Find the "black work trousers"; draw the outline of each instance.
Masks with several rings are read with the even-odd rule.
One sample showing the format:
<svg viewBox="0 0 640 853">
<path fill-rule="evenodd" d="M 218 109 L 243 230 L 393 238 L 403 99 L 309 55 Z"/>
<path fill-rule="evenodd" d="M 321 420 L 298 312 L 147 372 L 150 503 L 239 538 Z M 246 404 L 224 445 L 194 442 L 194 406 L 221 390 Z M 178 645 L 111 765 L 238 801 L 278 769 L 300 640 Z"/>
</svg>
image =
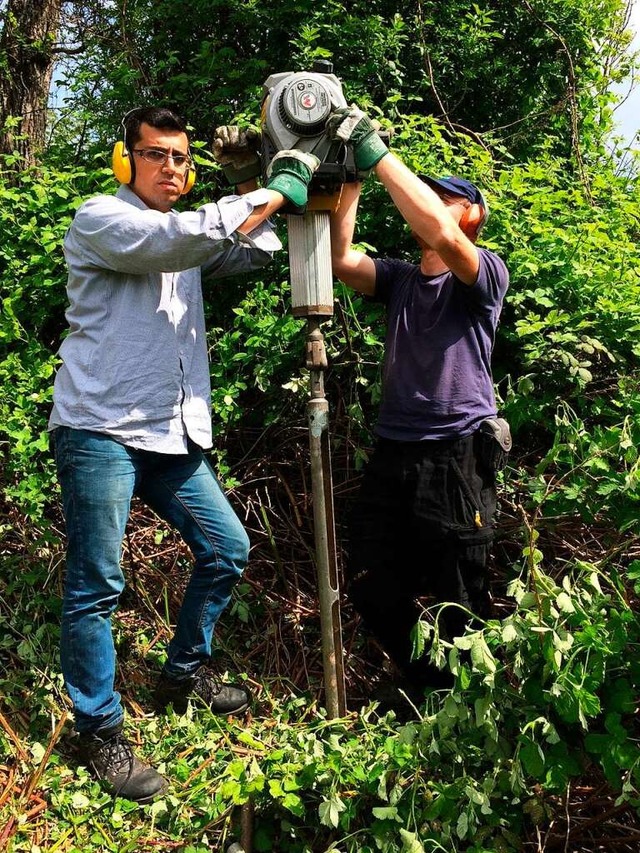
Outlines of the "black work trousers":
<svg viewBox="0 0 640 853">
<path fill-rule="evenodd" d="M 484 450 L 485 436 L 477 432 L 462 439 L 447 441 L 402 442 L 380 439 L 366 468 L 360 490 L 350 518 L 346 567 L 347 593 L 369 629 L 406 677 L 418 684 L 431 668 L 423 661 L 411 661 L 411 632 L 422 611 L 415 599 L 429 594 L 438 602 L 456 602 L 484 619 L 489 615 L 490 603 L 487 570 L 487 560 L 493 537 L 492 523 L 496 508 L 495 474 Z M 451 638 L 463 633 L 470 616 L 459 608 L 446 607 L 439 623 L 441 632 Z"/>
</svg>

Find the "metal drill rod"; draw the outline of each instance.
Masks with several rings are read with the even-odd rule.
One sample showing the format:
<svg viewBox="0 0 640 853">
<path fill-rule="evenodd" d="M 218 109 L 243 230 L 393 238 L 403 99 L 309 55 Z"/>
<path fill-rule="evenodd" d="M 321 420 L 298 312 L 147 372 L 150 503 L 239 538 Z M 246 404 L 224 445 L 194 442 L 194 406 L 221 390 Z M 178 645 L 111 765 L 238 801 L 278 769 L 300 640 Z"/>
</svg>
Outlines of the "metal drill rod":
<svg viewBox="0 0 640 853">
<path fill-rule="evenodd" d="M 346 705 L 338 574 L 329 435 L 329 407 L 324 390 L 324 374 L 327 367 L 326 353 L 320 323 L 333 314 L 333 281 L 331 268 L 330 223 L 328 210 L 314 210 L 302 216 L 288 216 L 288 234 L 293 313 L 297 316 L 306 316 L 308 320 L 306 362 L 310 376 L 310 396 L 307 409 L 309 432 L 314 524 L 326 707 L 330 718 L 345 715 Z"/>
<path fill-rule="evenodd" d="M 344 674 L 335 528 L 329 434 L 329 405 L 324 393 L 324 374 L 327 364 L 323 337 L 318 318 L 308 318 L 307 365 L 310 371 L 310 397 L 307 410 L 308 414 L 317 573 L 318 581 L 326 707 L 330 718 L 342 716 L 346 713 L 346 698 Z"/>
</svg>

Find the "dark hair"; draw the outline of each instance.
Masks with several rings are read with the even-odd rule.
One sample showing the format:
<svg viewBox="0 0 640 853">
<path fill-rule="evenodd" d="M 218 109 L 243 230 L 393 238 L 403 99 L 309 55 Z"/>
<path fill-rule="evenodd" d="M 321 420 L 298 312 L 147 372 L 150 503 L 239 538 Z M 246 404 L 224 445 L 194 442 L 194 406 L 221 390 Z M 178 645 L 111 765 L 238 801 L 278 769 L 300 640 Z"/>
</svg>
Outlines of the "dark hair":
<svg viewBox="0 0 640 853">
<path fill-rule="evenodd" d="M 123 119 L 125 145 L 128 151 L 132 150 L 141 137 L 140 127 L 143 122 L 157 129 L 169 129 L 188 134 L 186 123 L 179 115 L 168 108 L 162 107 L 139 107 L 128 112 Z"/>
</svg>

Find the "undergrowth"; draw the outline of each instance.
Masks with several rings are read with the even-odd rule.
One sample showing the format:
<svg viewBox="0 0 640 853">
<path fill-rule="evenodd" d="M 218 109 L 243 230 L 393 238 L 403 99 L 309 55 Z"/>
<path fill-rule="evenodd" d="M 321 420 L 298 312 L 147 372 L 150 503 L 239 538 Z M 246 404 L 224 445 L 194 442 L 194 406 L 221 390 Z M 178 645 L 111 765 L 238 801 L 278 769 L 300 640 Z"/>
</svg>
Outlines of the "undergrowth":
<svg viewBox="0 0 640 853">
<path fill-rule="evenodd" d="M 62 565 L 61 528 L 55 515 L 37 534 L 7 508 L 0 586 L 0 751 L 0 838 L 8 851 L 222 851 L 240 837 L 242 818 L 251 813 L 253 850 L 287 853 L 421 853 L 495 853 L 561 849 L 556 828 L 573 786 L 606 788 L 606 805 L 628 821 L 632 839 L 638 806 L 639 758 L 636 708 L 640 689 L 640 625 L 634 604 L 640 589 L 640 560 L 621 565 L 616 546 L 590 560 L 558 554 L 546 523 L 534 513 L 513 517 L 517 487 L 506 489 L 495 570 L 499 617 L 450 644 L 437 636 L 435 613 L 427 605 L 415 637 L 416 648 L 455 673 L 454 689 L 428 695 L 423 708 L 407 707 L 407 717 L 379 716 L 376 705 L 360 699 L 378 669 L 361 628 L 345 602 L 344 626 L 350 711 L 344 718 L 328 720 L 322 706 L 319 629 L 310 554 L 301 546 L 311 531 L 293 524 L 270 532 L 260 520 L 285 516 L 277 501 L 294 497 L 291 489 L 276 489 L 268 473 L 262 469 L 265 503 L 261 508 L 247 489 L 232 495 L 255 539 L 252 564 L 220 631 L 222 665 L 241 672 L 257 695 L 252 717 L 237 721 L 215 718 L 205 709 L 191 707 L 184 717 L 152 715 L 149 700 L 188 560 L 178 540 L 141 507 L 136 509 L 125 556 L 130 583 L 116 621 L 120 687 L 127 707 L 127 732 L 171 783 L 168 794 L 145 808 L 108 796 L 73 759 L 72 722 L 57 663 Z M 569 850 L 602 850 L 589 835 Z M 566 826 L 563 845 L 577 829 Z M 292 469 L 281 469 L 282 482 Z"/>
</svg>

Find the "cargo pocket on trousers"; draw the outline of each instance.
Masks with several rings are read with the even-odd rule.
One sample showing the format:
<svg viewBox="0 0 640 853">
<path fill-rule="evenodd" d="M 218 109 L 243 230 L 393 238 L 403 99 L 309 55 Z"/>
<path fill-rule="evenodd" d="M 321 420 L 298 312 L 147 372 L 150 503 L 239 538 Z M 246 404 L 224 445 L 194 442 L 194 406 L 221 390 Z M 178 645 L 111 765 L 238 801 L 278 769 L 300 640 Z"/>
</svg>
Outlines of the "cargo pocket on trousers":
<svg viewBox="0 0 640 853">
<path fill-rule="evenodd" d="M 454 458 L 451 458 L 450 465 L 459 487 L 462 505 L 466 508 L 463 519 L 454 520 L 455 525 L 458 530 L 476 531 L 479 532 L 486 528 L 491 530 L 491 527 L 486 524 L 486 520 L 483 516 L 483 507 L 479 498 L 475 495 L 473 490 L 462 472 L 458 463 Z"/>
</svg>

